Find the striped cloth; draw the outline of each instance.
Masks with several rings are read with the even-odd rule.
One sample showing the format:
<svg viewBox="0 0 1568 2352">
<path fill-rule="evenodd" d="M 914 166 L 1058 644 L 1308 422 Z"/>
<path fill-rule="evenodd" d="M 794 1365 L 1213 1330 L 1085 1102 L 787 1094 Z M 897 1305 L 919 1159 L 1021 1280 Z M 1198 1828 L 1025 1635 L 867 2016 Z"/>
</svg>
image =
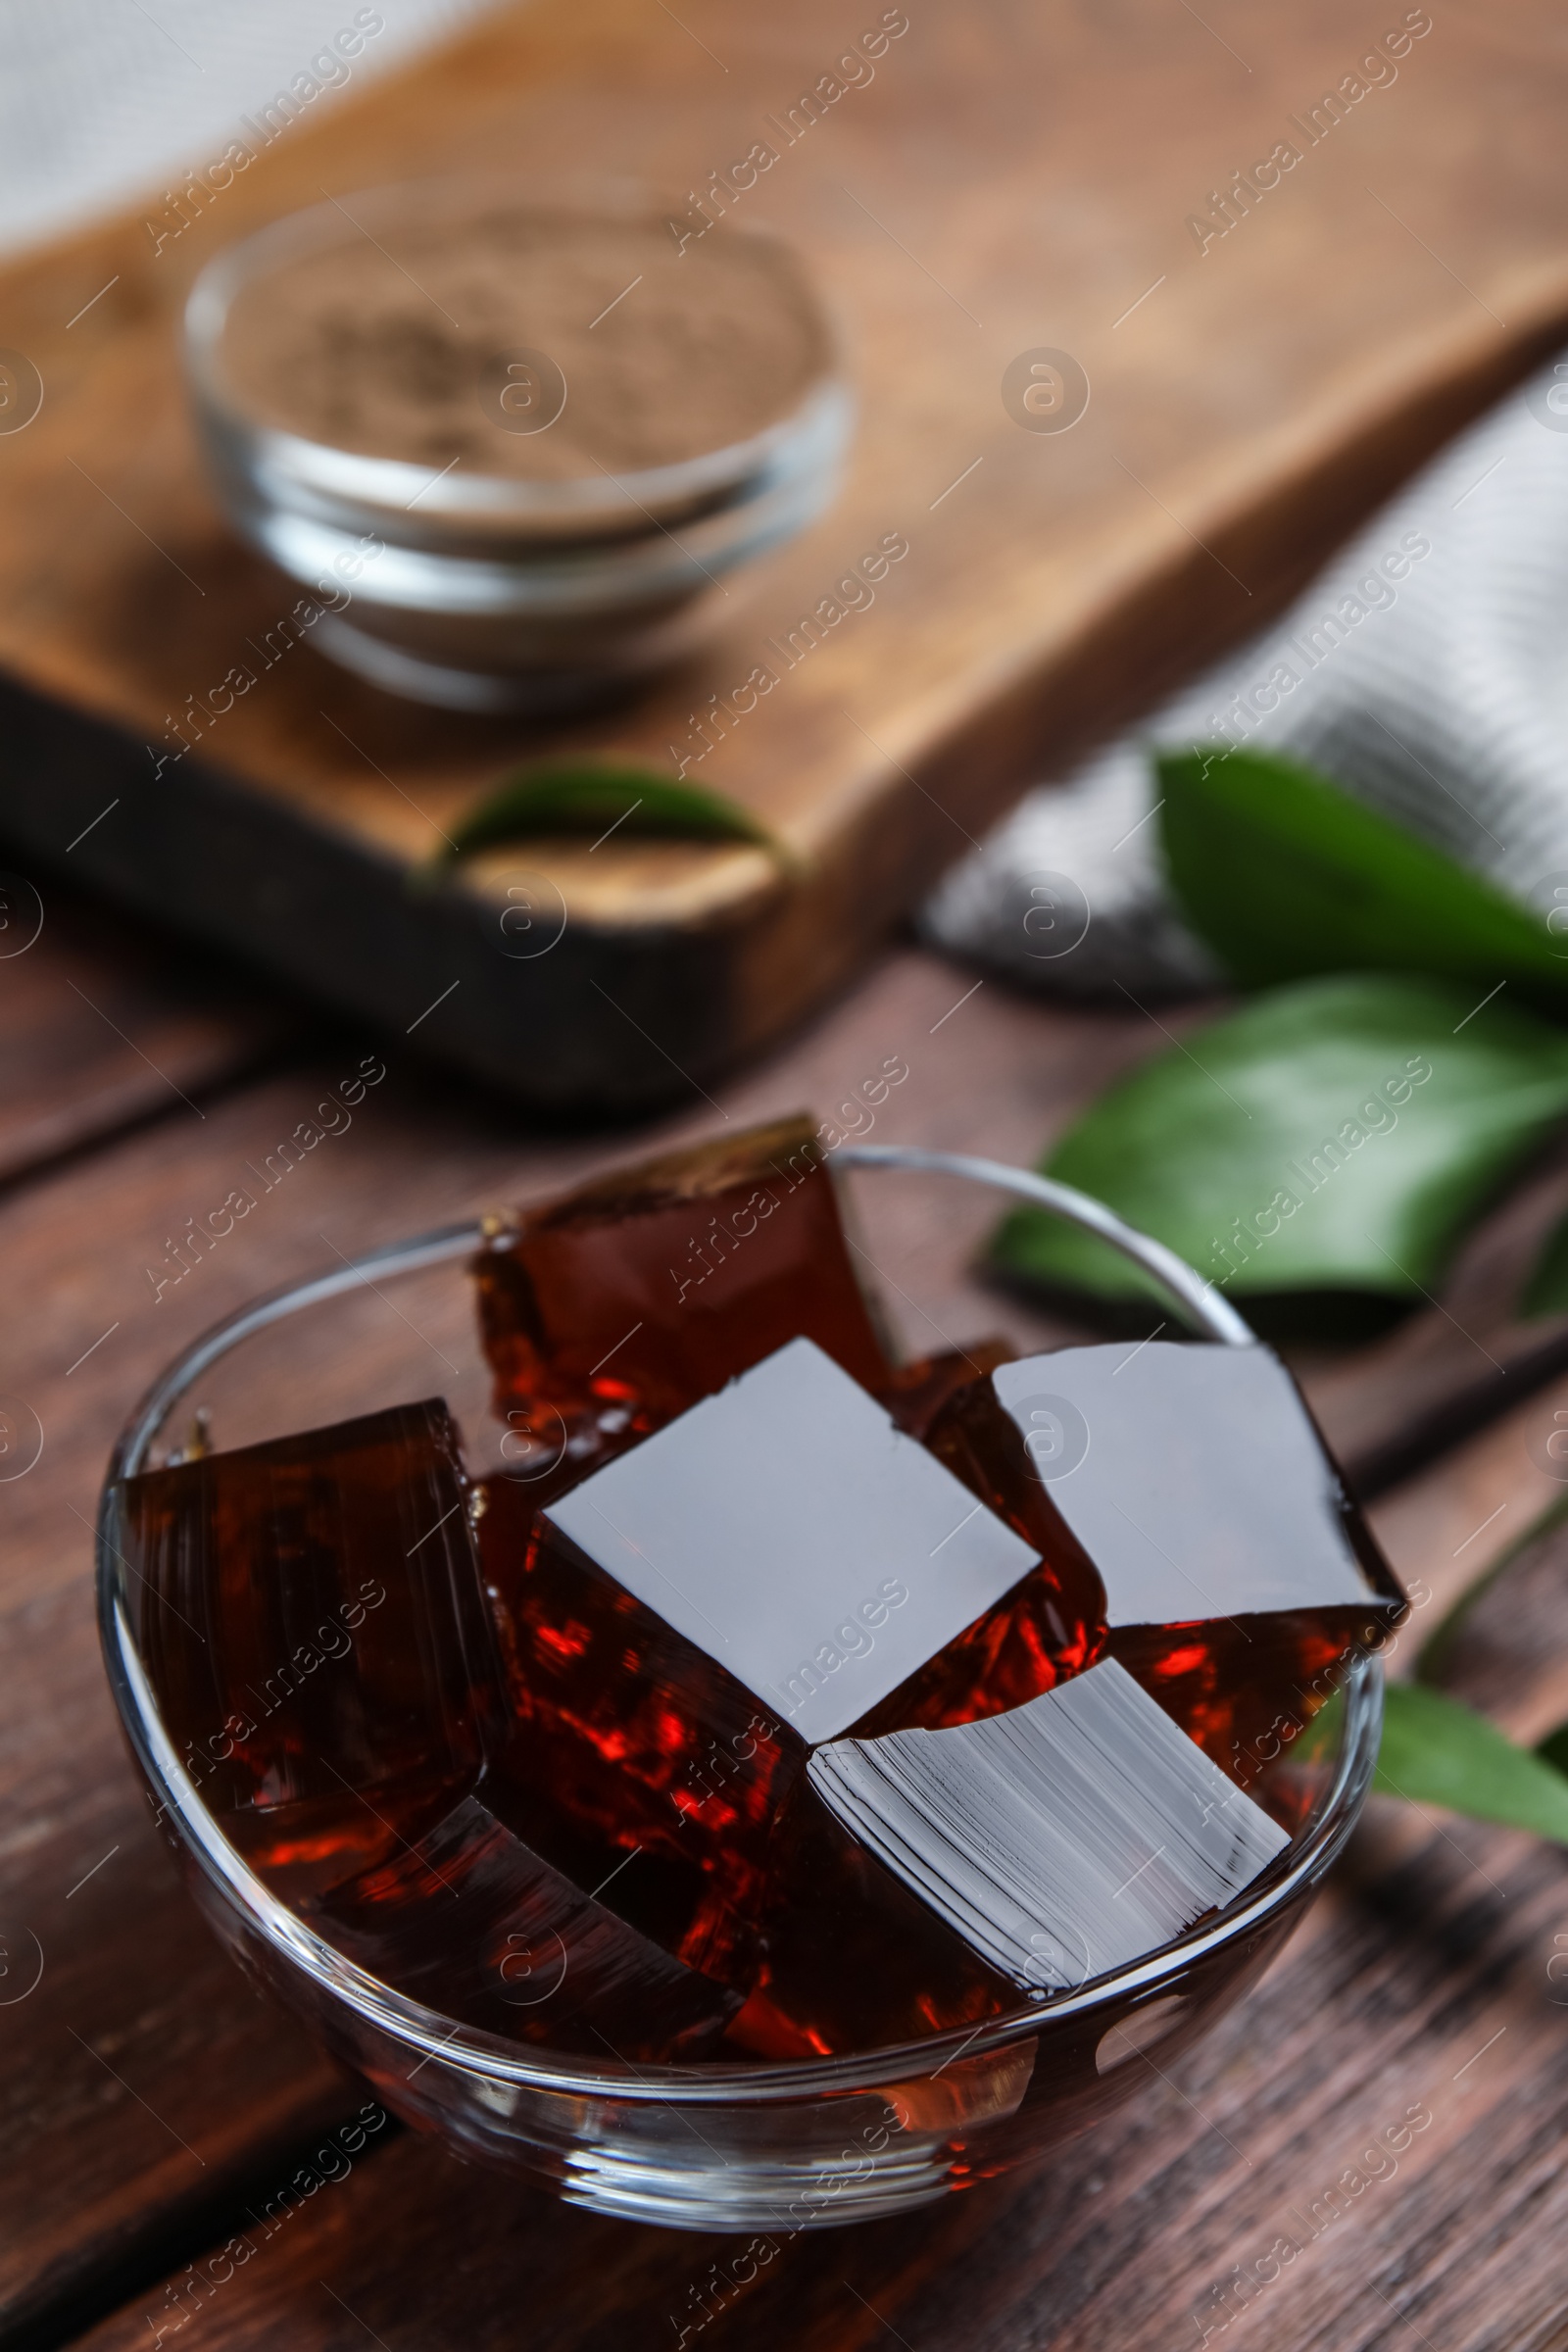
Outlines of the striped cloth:
<svg viewBox="0 0 1568 2352">
<path fill-rule="evenodd" d="M 1230 741 L 1294 755 L 1516 897 L 1545 911 L 1568 904 L 1568 356 L 1544 368 L 1450 444 L 1336 557 L 1288 613 L 1062 781 L 1031 792 L 983 846 L 950 875 L 926 906 L 922 927 L 936 944 L 996 966 L 1027 985 L 1091 996 L 1121 985 L 1140 996 L 1193 993 L 1219 978 L 1211 957 L 1175 911 L 1161 871 L 1150 749 Z M 1070 953 L 1059 953 L 1088 913 L 1088 929 Z"/>
</svg>

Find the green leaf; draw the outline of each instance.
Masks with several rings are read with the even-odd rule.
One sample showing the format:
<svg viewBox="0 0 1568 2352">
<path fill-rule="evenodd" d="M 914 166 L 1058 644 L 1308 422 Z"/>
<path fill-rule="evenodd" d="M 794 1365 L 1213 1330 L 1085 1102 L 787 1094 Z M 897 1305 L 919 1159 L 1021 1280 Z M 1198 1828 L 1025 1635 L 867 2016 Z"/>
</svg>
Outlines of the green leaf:
<svg viewBox="0 0 1568 2352">
<path fill-rule="evenodd" d="M 638 766 L 573 760 L 536 763 L 516 770 L 458 819 L 451 840 L 431 861 L 437 868 L 485 848 L 544 835 L 583 835 L 596 839 L 610 832 L 683 839 L 743 841 L 765 850 L 786 867 L 799 863 L 790 850 L 744 807 L 712 789 L 686 784 L 673 776 Z"/>
<path fill-rule="evenodd" d="M 1560 1773 L 1568 1777 L 1568 1724 L 1563 1724 L 1537 1743 L 1535 1753 Z"/>
<path fill-rule="evenodd" d="M 1518 1311 L 1524 1320 L 1538 1319 L 1568 1310 L 1568 1218 L 1552 1229 L 1522 1291 Z"/>
<path fill-rule="evenodd" d="M 1260 995 L 1237 1011 L 1197 1029 L 1115 1084 L 1068 1132 L 1045 1163 L 1046 1173 L 1089 1193 L 1188 1259 L 1233 1298 L 1313 1294 L 1414 1303 L 1441 1282 L 1459 1241 L 1482 1208 L 1568 1108 L 1568 1034 L 1499 998 L 1478 1011 L 1469 989 L 1421 978 L 1348 975 L 1303 981 Z M 999 1267 L 1030 1284 L 1114 1301 L 1151 1296 L 1140 1272 L 1101 1243 L 1040 1209 L 1021 1208 L 1004 1220 L 992 1247 Z"/>
<path fill-rule="evenodd" d="M 1492 1723 L 1446 1695 L 1417 1685 L 1394 1684 L 1386 1690 L 1384 1731 L 1374 1787 L 1382 1792 L 1527 1831 L 1568 1844 L 1568 1779 L 1538 1753 L 1518 1747 Z"/>
<path fill-rule="evenodd" d="M 1474 981 L 1476 996 L 1502 979 L 1549 1006 L 1568 1004 L 1568 941 L 1560 951 L 1544 920 L 1313 770 L 1277 757 L 1243 750 L 1220 756 L 1211 749 L 1158 757 L 1163 851 L 1169 878 L 1187 916 L 1241 986 L 1254 987 L 1327 971 L 1400 970 Z"/>
</svg>

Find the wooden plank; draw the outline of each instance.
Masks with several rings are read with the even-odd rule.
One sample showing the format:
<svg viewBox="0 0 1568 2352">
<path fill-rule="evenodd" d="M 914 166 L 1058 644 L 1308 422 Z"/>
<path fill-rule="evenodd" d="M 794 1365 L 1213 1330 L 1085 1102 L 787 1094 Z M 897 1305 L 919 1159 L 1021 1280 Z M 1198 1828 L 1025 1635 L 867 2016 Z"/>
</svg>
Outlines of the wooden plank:
<svg viewBox="0 0 1568 2352">
<path fill-rule="evenodd" d="M 0 1183 L 14 1179 L 142 1120 L 157 1117 L 243 1072 L 279 1042 L 291 1015 L 252 992 L 248 1000 L 224 968 L 157 948 L 114 911 L 22 873 L 0 877 L 0 1018 L 4 1078 L 0 1093 Z"/>
<path fill-rule="evenodd" d="M 783 24 L 702 0 L 680 21 L 623 0 L 509 11 L 450 50 L 270 145 L 175 238 L 129 216 L 6 272 L 0 314 L 47 387 L 36 422 L 0 440 L 8 528 L 0 564 L 0 663 L 12 679 L 1 822 L 35 855 L 52 856 L 116 794 L 123 804 L 75 853 L 104 887 L 270 957 L 354 1009 L 422 1026 L 420 1044 L 548 1101 L 646 1105 L 676 1091 L 667 1056 L 703 1081 L 820 1002 L 1029 773 L 1145 704 L 1169 678 L 1266 615 L 1383 491 L 1563 332 L 1568 310 L 1553 129 L 1563 71 L 1545 0 L 1444 22 L 1317 138 L 1290 126 L 1365 53 L 1366 23 L 1349 0 L 1261 28 L 1143 6 L 1065 24 L 1012 0 L 912 20 L 863 84 L 781 152 L 741 217 L 771 220 L 807 247 L 850 325 L 865 419 L 841 506 L 771 568 L 706 656 L 624 711 L 547 739 L 667 760 L 699 710 L 734 686 L 884 531 L 904 531 L 910 557 L 694 770 L 743 797 L 805 856 L 794 884 L 750 850 L 549 846 L 474 868 L 470 888 L 411 901 L 403 877 L 474 792 L 543 732 L 419 711 L 335 676 L 302 642 L 155 784 L 167 720 L 222 676 L 294 600 L 218 522 L 173 388 L 173 321 L 193 270 L 220 242 L 328 188 L 465 164 L 634 173 L 680 191 L 747 149 L 844 48 L 844 24 L 827 0 L 806 0 Z M 1005 366 L 1044 341 L 1076 353 L 1094 384 L 1090 411 L 1068 435 L 1020 432 L 997 393 Z M 533 964 L 496 956 L 480 934 L 506 867 L 541 868 L 569 909 L 562 948 Z M 1187 225 L 1237 157 L 1299 138 L 1301 162 L 1205 251 Z"/>
<path fill-rule="evenodd" d="M 756 2267 L 737 2263 L 745 2241 L 656 2231 L 564 2209 L 411 2137 L 382 2148 L 281 2226 L 243 2230 L 250 2250 L 209 2269 L 205 2252 L 83 2338 L 91 2352 L 119 2352 L 177 2318 L 208 2352 L 344 2352 L 361 2342 L 482 2352 L 514 2344 L 519 2309 L 541 2352 L 609 2352 L 628 2343 L 823 2347 L 829 2352 L 961 2341 L 981 2352 L 1070 2343 L 1084 2352 L 1158 2352 L 1188 2341 L 1266 2342 L 1278 2352 L 1388 2352 L 1415 2338 L 1449 2352 L 1555 2352 L 1562 2342 L 1568 2181 L 1559 2163 L 1557 2112 L 1568 2085 L 1560 1965 L 1561 1858 L 1551 1847 L 1375 1799 L 1344 1867 L 1281 1961 L 1203 2044 L 1157 2070 L 1132 2104 L 1044 2167 L 906 2218 L 810 2238 L 778 2236 Z M 1553 1720 L 1568 1685 L 1567 1532 L 1556 1531 L 1495 1593 L 1478 1623 L 1465 1693 L 1493 1702 L 1521 1735 Z M 1515 1416 L 1382 1513 L 1382 1530 L 1405 1575 L 1428 1580 L 1433 1613 L 1475 1556 L 1452 1564 L 1473 1509 L 1503 1486 L 1519 1493 L 1529 1424 Z"/>
<path fill-rule="evenodd" d="M 32 1402 L 45 1433 L 38 1468 L 0 1489 L 0 1725 L 4 1726 L 0 1927 L 39 1937 L 47 1966 L 38 1991 L 1 2012 L 10 2130 L 0 2136 L 0 2203 L 15 2220 L 0 2267 L 0 2309 L 14 2328 L 70 2323 L 206 2241 L 215 2213 L 222 2233 L 293 2140 L 341 2108 L 338 2082 L 288 2021 L 255 2002 L 198 1925 L 144 1817 L 102 1683 L 85 1573 L 97 1480 L 116 1427 L 156 1369 L 200 1329 L 256 1292 L 385 1240 L 560 1183 L 647 1146 L 809 1103 L 871 1135 L 1025 1160 L 1115 1069 L 1161 1042 L 1144 1021 L 1036 1005 L 915 954 L 899 956 L 773 1064 L 642 1136 L 539 1137 L 483 1102 L 432 1092 L 413 1061 L 393 1062 L 341 1134 L 318 1147 L 190 1275 L 156 1298 L 145 1268 L 164 1264 L 164 1240 L 221 1201 L 361 1058 L 352 1037 L 340 1060 L 291 1070 L 166 1119 L 0 1200 L 0 1251 L 12 1287 L 0 1386 Z M 1042 1346 L 1072 1335 L 977 1286 L 969 1262 L 993 1211 L 983 1196 L 894 1177 L 859 1182 L 873 1259 L 915 1348 L 1001 1328 Z M 1525 1454 L 1516 1417 L 1442 1474 L 1394 1498 L 1384 1511 L 1401 1566 L 1432 1578 L 1435 1559 L 1481 1567 L 1514 1524 L 1558 1491 Z M 425 1342 L 368 1299 L 361 1336 L 387 1382 L 411 1394 L 430 1377 Z M 250 1398 L 289 1427 L 332 1410 L 312 1350 L 291 1346 L 279 1360 L 277 1399 Z M 605 2314 L 676 2289 L 664 2250 L 653 2265 L 634 2232 L 606 2269 Z M 446 2229 L 455 2210 L 418 2154 L 377 2157 L 375 2168 L 405 2165 Z M 577 2248 L 609 2244 L 540 2211 L 524 2236 Z M 910 1073 L 873 1112 L 858 1090 L 891 1057 Z M 562 2271 L 560 2329 L 582 2325 Z M 1560 1384 L 1530 1409 L 1545 1422 L 1568 1394 Z M 462 2194 L 492 2195 L 472 2174 Z"/>
<path fill-rule="evenodd" d="M 1362 1494 L 1376 1493 L 1398 1482 L 1568 1369 L 1568 1318 L 1558 1313 L 1525 1321 L 1518 1304 L 1546 1240 L 1568 1213 L 1568 1149 L 1560 1140 L 1547 1147 L 1511 1194 L 1469 1237 L 1443 1286 L 1441 1301 L 1411 1317 L 1379 1343 L 1336 1357 L 1303 1353 L 1298 1363 L 1322 1426 Z"/>
<path fill-rule="evenodd" d="M 208 2232 L 260 2164 L 281 2165 L 297 2141 L 355 2107 L 355 2090 L 289 2018 L 260 1998 L 195 1918 L 176 1882 L 123 1750 L 98 1661 L 90 1589 L 79 1572 L 88 1533 L 57 1502 L 57 1544 L 72 1560 L 72 1582 L 6 1612 L 0 1623 L 0 1779 L 7 1829 L 0 1842 L 0 2042 L 6 2051 L 0 2099 L 0 2174 L 8 2226 L 0 2242 L 0 2325 L 11 2341 L 85 2298 L 89 2303 L 155 2242 L 170 2248 Z"/>
</svg>

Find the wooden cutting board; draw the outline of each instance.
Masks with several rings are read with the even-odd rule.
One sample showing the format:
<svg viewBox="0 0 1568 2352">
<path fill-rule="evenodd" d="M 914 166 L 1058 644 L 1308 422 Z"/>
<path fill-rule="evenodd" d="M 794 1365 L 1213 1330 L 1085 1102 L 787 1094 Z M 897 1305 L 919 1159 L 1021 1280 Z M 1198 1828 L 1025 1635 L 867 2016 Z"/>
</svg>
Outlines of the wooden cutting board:
<svg viewBox="0 0 1568 2352">
<path fill-rule="evenodd" d="M 384 81 L 310 106 L 185 225 L 166 194 L 0 276 L 0 341 L 38 371 L 42 410 L 0 441 L 0 832 L 23 868 L 50 866 L 230 948 L 547 1107 L 632 1109 L 702 1086 L 831 993 L 1024 785 L 1129 717 L 1182 671 L 1267 617 L 1377 498 L 1568 331 L 1568 197 L 1557 138 L 1568 61 L 1548 0 L 1465 16 L 1322 0 L 1309 13 L 1130 0 L 1093 11 L 1001 0 L 932 12 L 801 0 L 786 16 L 706 0 L 538 0 Z M 298 642 L 179 763 L 154 775 L 170 724 L 269 635 L 297 593 L 228 535 L 202 476 L 178 381 L 175 327 L 191 276 L 221 244 L 321 194 L 461 166 L 632 174 L 691 201 L 760 139 L 778 156 L 737 214 L 781 228 L 808 252 L 847 327 L 861 408 L 857 450 L 838 507 L 757 578 L 706 655 L 609 718 L 553 730 L 428 711 L 347 678 Z M 793 878 L 750 848 L 530 843 L 490 856 L 435 896 L 409 892 L 409 871 L 514 759 L 566 745 L 672 763 L 694 722 L 889 532 L 910 552 L 691 773 L 746 801 L 800 853 Z M 1089 409 L 1068 432 L 1021 430 L 1001 392 L 1010 363 L 1041 347 L 1070 352 L 1090 380 Z M 566 919 L 550 953 L 515 961 L 493 946 L 510 877 L 525 868 Z M 1253 192 L 1218 209 L 1239 169 Z"/>
</svg>

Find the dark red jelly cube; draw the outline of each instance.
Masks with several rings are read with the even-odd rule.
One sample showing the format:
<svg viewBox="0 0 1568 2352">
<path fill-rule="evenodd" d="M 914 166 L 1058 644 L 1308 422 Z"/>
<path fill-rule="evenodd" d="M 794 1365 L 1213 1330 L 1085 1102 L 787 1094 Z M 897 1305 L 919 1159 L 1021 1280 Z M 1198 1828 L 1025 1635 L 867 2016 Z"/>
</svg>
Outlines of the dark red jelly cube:
<svg viewBox="0 0 1568 2352">
<path fill-rule="evenodd" d="M 666 2061 L 712 2053 L 740 1998 L 684 1966 L 532 1852 L 477 1796 L 468 1796 L 410 1847 L 406 1845 L 301 1911 L 317 1931 L 368 1973 L 443 2015 L 505 2036 L 605 2060 Z"/>
<path fill-rule="evenodd" d="M 292 1885 L 325 1885 L 399 1847 L 477 1783 L 488 1747 L 498 1745 L 503 1706 L 498 1664 L 469 1519 L 470 1492 L 446 1405 L 433 1399 L 267 1444 L 178 1463 L 129 1480 L 111 1497 L 110 1538 L 128 1568 L 138 1645 L 171 1738 L 208 1805 L 258 1868 L 284 1872 Z"/>
<path fill-rule="evenodd" d="M 764 1955 L 749 1998 L 729 2027 L 728 2042 L 749 2054 L 776 2060 L 885 2046 L 982 2021 L 1019 2006 L 1024 1995 L 842 1827 L 804 1782 L 792 1795 L 774 1841 L 762 1919 Z"/>
<path fill-rule="evenodd" d="M 1029 1695 L 1030 1650 L 1053 1651 L 1055 1627 L 1043 1588 L 1051 1566 L 1081 1599 L 1087 1650 L 1073 1657 L 1072 1672 L 1102 1656 L 1116 1657 L 1211 1758 L 1246 1788 L 1320 1708 L 1357 1649 L 1380 1647 L 1407 1605 L 1364 1520 L 1349 1499 L 1290 1377 L 1269 1350 L 1146 1343 L 1136 1348 L 1091 1348 L 1011 1362 L 956 1394 L 934 1419 L 926 1442 L 954 1470 L 1042 1547 L 1047 1567 L 1003 1602 L 976 1640 L 997 1662 L 978 1661 L 984 1688 L 1009 1707 Z"/>
<path fill-rule="evenodd" d="M 797 1336 L 808 1336 L 866 1388 L 876 1390 L 892 1368 L 860 1287 L 843 1227 L 833 1178 L 807 1117 L 797 1117 L 662 1156 L 499 1223 L 475 1261 L 483 1342 L 496 1375 L 496 1411 L 525 1441 L 551 1447 L 610 1412 L 606 1448 L 657 1428 Z"/>
<path fill-rule="evenodd" d="M 499 1637 L 513 1720 L 510 1741 L 496 1768 L 490 1800 L 499 1814 L 538 1851 L 587 1888 L 607 1880 L 604 1899 L 686 1963 L 735 1986 L 750 1987 L 758 1962 L 757 1921 L 765 1897 L 771 1824 L 805 1763 L 806 1745 L 730 1674 L 595 1566 L 534 1511 L 528 1491 L 501 1478 L 491 1481 L 478 1536 Z"/>
<path fill-rule="evenodd" d="M 1039 1552 L 1041 1564 L 868 1716 L 858 1730 L 862 1737 L 906 1728 L 939 1729 L 1023 1705 L 1099 1656 L 1104 1633 L 1104 1594 L 1096 1569 L 1038 1481 L 1030 1477 L 1022 1438 L 996 1401 L 989 1373 L 953 1390 L 929 1420 L 924 1441 L 946 1467 Z"/>
<path fill-rule="evenodd" d="M 991 1371 L 1016 1352 L 1011 1343 L 998 1337 L 973 1342 L 967 1348 L 950 1348 L 896 1368 L 875 1392 L 898 1426 L 911 1436 L 925 1440 L 939 1413 L 957 1391 Z"/>
<path fill-rule="evenodd" d="M 1363 1650 L 1381 1650 L 1404 1604 L 1374 1598 L 1363 1606 L 1241 1614 L 1231 1618 L 1114 1628 L 1106 1636 L 1102 1654 L 1116 1658 L 1204 1750 L 1246 1788 L 1288 1748 L 1340 1684 L 1348 1661 Z"/>
</svg>

